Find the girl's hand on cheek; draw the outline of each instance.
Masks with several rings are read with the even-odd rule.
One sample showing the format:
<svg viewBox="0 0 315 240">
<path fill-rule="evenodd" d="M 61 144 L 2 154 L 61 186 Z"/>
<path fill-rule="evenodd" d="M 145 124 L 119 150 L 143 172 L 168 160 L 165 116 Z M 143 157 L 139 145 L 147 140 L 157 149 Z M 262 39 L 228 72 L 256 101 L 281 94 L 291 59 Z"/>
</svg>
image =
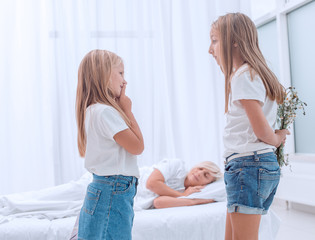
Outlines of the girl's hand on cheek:
<svg viewBox="0 0 315 240">
<path fill-rule="evenodd" d="M 117 102 L 118 104 L 124 112 L 131 112 L 132 104 L 132 103 L 129 97 L 125 95 L 126 85 L 125 83 L 122 88 L 121 94 L 119 98 L 117 98 Z"/>
</svg>

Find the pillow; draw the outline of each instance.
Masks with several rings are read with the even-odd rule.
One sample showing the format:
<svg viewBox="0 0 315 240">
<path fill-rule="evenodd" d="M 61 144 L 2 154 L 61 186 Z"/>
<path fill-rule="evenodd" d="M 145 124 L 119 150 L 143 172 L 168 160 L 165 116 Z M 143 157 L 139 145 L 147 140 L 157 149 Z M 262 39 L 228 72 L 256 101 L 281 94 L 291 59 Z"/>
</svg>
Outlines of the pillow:
<svg viewBox="0 0 315 240">
<path fill-rule="evenodd" d="M 192 193 L 192 194 L 188 196 L 181 197 L 179 198 L 196 199 L 212 199 L 215 201 L 219 202 L 226 201 L 226 195 L 225 186 L 223 178 L 220 179 L 207 185 L 199 192 Z"/>
</svg>

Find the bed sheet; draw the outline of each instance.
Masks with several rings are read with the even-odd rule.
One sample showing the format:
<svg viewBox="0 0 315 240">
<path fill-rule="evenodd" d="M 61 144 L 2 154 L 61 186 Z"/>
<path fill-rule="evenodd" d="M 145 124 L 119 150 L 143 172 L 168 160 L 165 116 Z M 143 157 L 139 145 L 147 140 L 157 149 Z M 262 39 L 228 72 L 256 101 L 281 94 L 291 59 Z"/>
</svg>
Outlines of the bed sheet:
<svg viewBox="0 0 315 240">
<path fill-rule="evenodd" d="M 15 218 L 15 219 L 0 225 L 0 239 L 3 240 L 69 240 L 72 229 L 76 219 L 76 217 L 69 217 L 65 218 L 51 220 L 46 219 L 30 218 Z"/>
<path fill-rule="evenodd" d="M 139 211 L 135 211 L 134 225 L 132 234 L 134 240 L 212 240 L 217 240 L 224 239 L 226 204 L 225 202 L 218 202 L 209 204 L 186 207 L 181 207 L 162 209 L 155 209 Z M 36 239 L 59 240 L 68 240 L 71 234 L 76 218 L 77 217 L 70 217 L 53 220 L 30 218 L 17 218 L 0 225 L 0 240 L 32 240 Z M 280 219 L 271 211 L 266 215 L 262 216 L 259 237 L 260 240 L 274 240 L 280 225 Z"/>
</svg>

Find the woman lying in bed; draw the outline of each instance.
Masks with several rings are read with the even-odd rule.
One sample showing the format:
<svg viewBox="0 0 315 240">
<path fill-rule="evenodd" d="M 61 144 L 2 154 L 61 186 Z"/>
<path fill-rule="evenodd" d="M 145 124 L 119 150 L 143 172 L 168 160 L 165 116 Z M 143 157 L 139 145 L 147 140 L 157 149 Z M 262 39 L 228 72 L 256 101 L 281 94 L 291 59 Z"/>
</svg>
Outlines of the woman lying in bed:
<svg viewBox="0 0 315 240">
<path fill-rule="evenodd" d="M 212 162 L 208 161 L 202 162 L 191 169 L 188 173 L 185 169 L 183 161 L 179 159 L 163 159 L 162 161 L 150 168 L 142 168 L 140 174 L 140 180 L 138 188 L 138 192 L 135 199 L 135 210 L 154 208 L 161 208 L 196 205 L 214 202 L 214 199 L 195 199 L 181 198 L 201 191 L 204 186 L 217 180 L 223 176 L 218 166 Z"/>
<path fill-rule="evenodd" d="M 225 199 L 225 191 L 222 184 L 214 186 L 214 189 L 209 189 L 211 193 L 207 192 L 207 194 L 198 196 L 196 193 L 201 192 L 204 187 L 209 184 L 215 182 L 223 176 L 218 166 L 212 162 L 208 161 L 199 163 L 188 172 L 185 170 L 184 162 L 179 159 L 164 159 L 151 167 L 144 167 L 140 168 L 140 177 L 137 192 L 134 201 L 134 210 L 143 210 L 153 208 L 163 208 L 185 206 L 189 206 L 201 204 L 211 203 L 218 199 Z M 76 240 L 77 238 L 78 218 L 77 218 L 70 240 Z M 207 198 L 207 196 L 212 196 L 215 198 Z M 187 198 L 194 195 L 197 197 Z"/>
</svg>

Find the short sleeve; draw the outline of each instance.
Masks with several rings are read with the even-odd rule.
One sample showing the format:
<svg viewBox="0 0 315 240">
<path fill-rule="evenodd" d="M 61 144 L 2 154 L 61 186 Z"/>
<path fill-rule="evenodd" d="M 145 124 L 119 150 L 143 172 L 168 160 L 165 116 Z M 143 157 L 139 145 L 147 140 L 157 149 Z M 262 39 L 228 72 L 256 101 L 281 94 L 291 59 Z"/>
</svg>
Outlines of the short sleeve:
<svg viewBox="0 0 315 240">
<path fill-rule="evenodd" d="M 264 104 L 266 96 L 266 91 L 263 83 L 261 79 L 258 75 L 255 75 L 254 79 L 253 80 L 251 79 L 249 71 L 245 71 L 236 76 L 232 79 L 231 86 L 231 101 L 233 102 L 238 100 L 245 99 L 257 100 Z"/>
<path fill-rule="evenodd" d="M 171 159 L 165 158 L 162 160 L 157 164 L 153 166 L 154 168 L 159 170 L 162 174 L 164 177 L 165 181 L 168 179 L 173 178 L 177 178 L 177 177 L 182 175 L 182 174 L 185 170 L 184 166 L 184 162 L 177 158 Z"/>
<path fill-rule="evenodd" d="M 128 127 L 124 120 L 121 116 L 117 110 L 111 107 L 110 107 L 103 109 L 99 117 L 100 117 L 100 123 L 99 127 L 100 127 L 101 134 L 110 138 L 113 138 L 115 134 L 128 128 Z"/>
</svg>

